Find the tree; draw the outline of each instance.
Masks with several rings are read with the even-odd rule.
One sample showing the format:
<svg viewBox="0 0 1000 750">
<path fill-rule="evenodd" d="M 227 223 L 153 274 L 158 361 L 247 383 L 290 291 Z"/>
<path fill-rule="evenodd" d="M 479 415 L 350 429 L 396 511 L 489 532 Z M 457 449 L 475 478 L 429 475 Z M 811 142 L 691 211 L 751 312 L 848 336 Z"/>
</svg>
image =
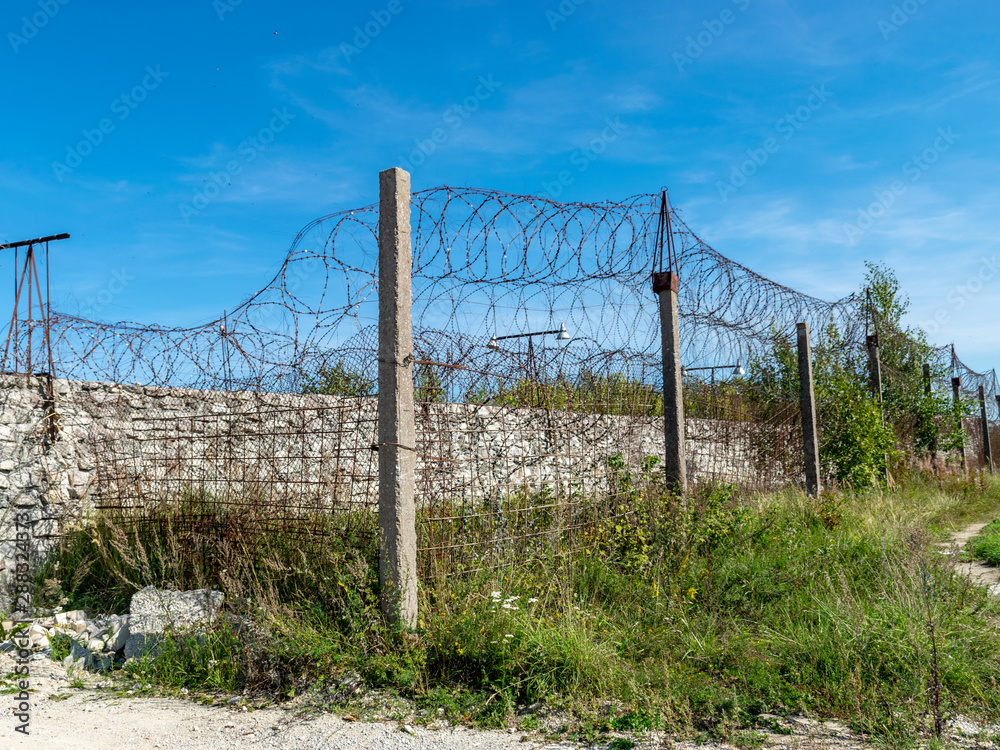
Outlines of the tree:
<svg viewBox="0 0 1000 750">
<path fill-rule="evenodd" d="M 955 406 L 948 394 L 927 393 L 923 373 L 923 364 L 930 364 L 931 381 L 947 378 L 947 368 L 935 363 L 934 348 L 927 342 L 927 334 L 922 329 L 905 326 L 902 319 L 909 309 L 909 298 L 901 289 L 894 272 L 883 264 L 867 262 L 862 308 L 872 329 L 878 333 L 882 366 L 884 411 L 886 420 L 892 424 L 899 442 L 914 452 L 949 450 L 960 444 L 960 427 L 956 428 Z"/>
<path fill-rule="evenodd" d="M 416 369 L 415 378 L 414 401 L 428 403 L 447 403 L 447 390 L 444 386 L 441 377 L 431 364 L 419 364 Z"/>
<path fill-rule="evenodd" d="M 303 373 L 302 393 L 358 397 L 374 396 L 376 392 L 375 383 L 360 373 L 349 369 L 341 359 L 332 368 L 322 364 L 313 374 Z"/>
</svg>

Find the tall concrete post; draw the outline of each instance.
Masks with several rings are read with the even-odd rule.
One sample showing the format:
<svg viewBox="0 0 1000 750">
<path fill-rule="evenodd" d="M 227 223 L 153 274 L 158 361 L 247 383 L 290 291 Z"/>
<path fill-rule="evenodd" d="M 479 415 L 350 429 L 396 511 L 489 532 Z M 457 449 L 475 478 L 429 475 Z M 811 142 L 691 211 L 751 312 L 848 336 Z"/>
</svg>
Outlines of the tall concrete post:
<svg viewBox="0 0 1000 750">
<path fill-rule="evenodd" d="M 817 424 L 809 328 L 807 322 L 798 322 L 797 327 L 798 366 L 800 382 L 800 405 L 802 420 L 804 460 L 807 493 L 812 496 L 817 496 L 821 490 L 819 467 Z"/>
<path fill-rule="evenodd" d="M 416 447 L 413 388 L 413 356 L 411 308 L 410 174 L 401 169 L 393 168 L 381 172 L 378 236 L 379 249 L 378 446 L 381 609 L 387 620 L 413 629 L 417 621 L 417 580 L 415 515 Z"/>
<path fill-rule="evenodd" d="M 665 454 L 664 471 L 668 487 L 675 488 L 683 497 L 687 490 L 685 432 L 682 377 L 680 355 L 678 299 L 679 277 L 673 272 L 658 272 L 652 274 L 653 290 L 658 295 L 661 327 L 661 342 L 663 377 Z"/>
<path fill-rule="evenodd" d="M 932 392 L 932 387 L 930 365 L 929 363 L 924 363 L 922 367 L 922 376 L 925 394 L 927 396 L 931 396 Z"/>
<path fill-rule="evenodd" d="M 953 401 L 955 410 L 958 417 L 958 428 L 960 439 L 959 450 L 960 452 L 961 466 L 964 473 L 967 469 L 966 462 L 965 433 L 964 420 L 961 405 L 961 377 L 952 377 L 952 383 Z"/>
<path fill-rule="evenodd" d="M 981 423 L 983 446 L 983 451 L 984 467 L 992 474 L 994 470 L 991 448 L 989 423 L 986 405 L 985 392 L 984 386 L 980 385 L 978 388 L 978 394 L 981 412 Z"/>
</svg>

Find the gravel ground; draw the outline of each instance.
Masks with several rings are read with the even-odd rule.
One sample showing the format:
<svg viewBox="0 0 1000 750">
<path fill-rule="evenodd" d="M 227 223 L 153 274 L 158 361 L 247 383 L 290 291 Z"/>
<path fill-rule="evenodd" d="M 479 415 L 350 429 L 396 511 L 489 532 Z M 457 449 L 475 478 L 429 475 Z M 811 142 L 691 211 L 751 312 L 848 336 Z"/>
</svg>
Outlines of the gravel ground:
<svg viewBox="0 0 1000 750">
<path fill-rule="evenodd" d="M 339 714 L 303 710 L 302 704 L 255 709 L 225 703 L 210 706 L 188 700 L 119 694 L 121 687 L 94 673 L 82 674 L 83 686 L 59 664 L 37 654 L 30 659 L 30 736 L 14 731 L 18 723 L 12 712 L 17 699 L 10 689 L 15 660 L 10 653 L 0 653 L 0 675 L 4 675 L 2 700 L 10 706 L 0 727 L 0 749 L 44 746 L 48 750 L 148 750 L 154 748 L 193 748 L 217 750 L 240 747 L 323 750 L 416 750 L 420 748 L 467 750 L 556 750 L 588 747 L 575 742 L 554 742 L 539 735 L 509 731 L 485 731 L 447 725 L 410 727 L 397 721 L 372 722 L 347 720 Z M 764 748 L 866 750 L 866 743 L 841 724 L 798 717 L 773 717 L 775 724 L 791 734 L 763 734 L 757 738 Z M 958 716 L 949 723 L 950 745 L 969 747 L 1000 747 L 985 741 L 986 735 L 1000 736 L 1000 726 L 980 727 Z M 637 740 L 636 750 L 713 750 L 733 747 L 722 743 L 677 742 L 654 732 Z M 1000 571 L 985 566 L 963 565 L 958 570 L 981 584 L 996 586 Z M 957 547 L 981 528 L 979 524 L 959 532 L 944 553 L 957 552 Z M 607 739 L 598 748 L 607 748 Z"/>
<path fill-rule="evenodd" d="M 206 705 L 185 699 L 122 695 L 99 675 L 87 674 L 85 688 L 74 682 L 60 663 L 34 658 L 30 664 L 32 693 L 29 737 L 14 731 L 17 721 L 9 710 L 0 731 L 0 749 L 44 746 L 48 750 L 149 750 L 153 748 L 183 748 L 219 750 L 242 747 L 290 750 L 417 750 L 425 747 L 446 750 L 575 750 L 589 746 L 575 742 L 553 742 L 540 735 L 498 730 L 485 731 L 456 726 L 409 726 L 397 721 L 373 722 L 347 720 L 340 714 L 302 710 L 296 705 L 251 709 L 238 705 Z M 775 716 L 771 718 L 789 734 L 761 733 L 758 737 L 761 747 L 794 750 L 826 749 L 865 750 L 867 744 L 839 722 Z M 736 750 L 732 744 L 678 742 L 655 732 L 637 739 L 636 750 Z M 982 742 L 984 729 L 960 718 L 949 723 L 954 744 L 969 747 L 1000 747 Z M 0 672 L 8 676 L 14 665 L 10 654 L 0 654 Z M 9 692 L 3 698 L 11 706 L 16 700 Z M 1000 727 L 990 727 L 988 734 L 1000 734 Z M 608 738 L 596 748 L 608 748 Z"/>
</svg>

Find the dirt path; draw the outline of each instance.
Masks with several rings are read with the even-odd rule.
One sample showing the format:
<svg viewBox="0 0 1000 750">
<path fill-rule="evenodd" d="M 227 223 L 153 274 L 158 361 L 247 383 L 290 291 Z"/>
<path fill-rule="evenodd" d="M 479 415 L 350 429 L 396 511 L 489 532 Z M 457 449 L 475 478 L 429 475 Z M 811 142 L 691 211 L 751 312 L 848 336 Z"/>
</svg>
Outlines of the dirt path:
<svg viewBox="0 0 1000 750">
<path fill-rule="evenodd" d="M 220 750 L 240 748 L 320 750 L 418 750 L 426 747 L 447 750 L 569 750 L 583 747 L 580 743 L 546 741 L 542 736 L 509 731 L 482 731 L 459 727 L 411 727 L 396 721 L 378 722 L 345 721 L 340 715 L 321 712 L 303 718 L 293 706 L 248 710 L 235 705 L 209 706 L 186 700 L 128 696 L 112 691 L 106 679 L 94 674 L 85 675 L 86 687 L 73 687 L 64 667 L 37 654 L 30 661 L 30 736 L 15 731 L 16 684 L 10 678 L 16 664 L 11 653 L 0 653 L 0 674 L 4 674 L 2 704 L 13 707 L 0 712 L 0 750 L 43 746 L 48 750 L 146 750 L 180 748 Z M 769 734 L 763 743 L 767 748 L 860 750 L 866 745 L 842 725 L 796 717 L 773 717 L 793 733 L 789 735 Z M 956 562 L 956 571 L 1000 595 L 1000 569 L 977 563 Z M 640 742 L 635 750 L 655 750 L 671 745 L 676 750 L 732 749 L 722 744 L 670 743 L 667 738 L 651 735 Z M 958 555 L 964 544 L 987 524 L 973 524 L 954 534 L 940 549 L 943 554 Z M 953 738 L 963 735 L 968 743 L 979 728 L 959 718 L 949 723 Z"/>
<path fill-rule="evenodd" d="M 1000 595 L 1000 568 L 977 562 L 966 562 L 958 561 L 955 567 L 957 574 L 970 578 L 974 582 L 989 587 L 990 592 L 995 595 Z M 953 534 L 948 542 L 941 545 L 943 553 L 958 555 L 968 541 L 979 533 L 989 522 L 984 522 L 970 525 Z"/>
</svg>

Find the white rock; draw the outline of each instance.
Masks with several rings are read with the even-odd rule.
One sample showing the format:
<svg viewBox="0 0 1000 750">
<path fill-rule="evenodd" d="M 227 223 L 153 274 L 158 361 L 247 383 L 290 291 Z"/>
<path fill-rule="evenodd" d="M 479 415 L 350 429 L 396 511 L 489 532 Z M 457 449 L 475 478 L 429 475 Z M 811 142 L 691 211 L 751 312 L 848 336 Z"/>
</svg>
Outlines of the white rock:
<svg viewBox="0 0 1000 750">
<path fill-rule="evenodd" d="M 162 590 L 149 586 L 134 594 L 130 606 L 129 635 L 124 648 L 125 659 L 129 659 L 145 653 L 154 652 L 166 628 L 170 627 L 177 632 L 194 631 L 213 622 L 224 598 L 222 592 L 204 589 L 181 592 Z"/>
<path fill-rule="evenodd" d="M 68 658 L 72 658 L 75 663 L 82 663 L 82 667 L 90 667 L 93 662 L 93 655 L 91 651 L 81 644 L 75 641 L 72 644 L 71 652 Z"/>
<path fill-rule="evenodd" d="M 118 629 L 112 632 L 106 639 L 106 650 L 114 652 L 121 651 L 125 646 L 131 633 L 127 621 L 119 625 Z"/>
<path fill-rule="evenodd" d="M 60 612 L 55 615 L 55 625 L 65 626 L 78 622 L 84 623 L 85 628 L 86 614 L 83 610 L 74 610 L 67 612 Z"/>
</svg>

